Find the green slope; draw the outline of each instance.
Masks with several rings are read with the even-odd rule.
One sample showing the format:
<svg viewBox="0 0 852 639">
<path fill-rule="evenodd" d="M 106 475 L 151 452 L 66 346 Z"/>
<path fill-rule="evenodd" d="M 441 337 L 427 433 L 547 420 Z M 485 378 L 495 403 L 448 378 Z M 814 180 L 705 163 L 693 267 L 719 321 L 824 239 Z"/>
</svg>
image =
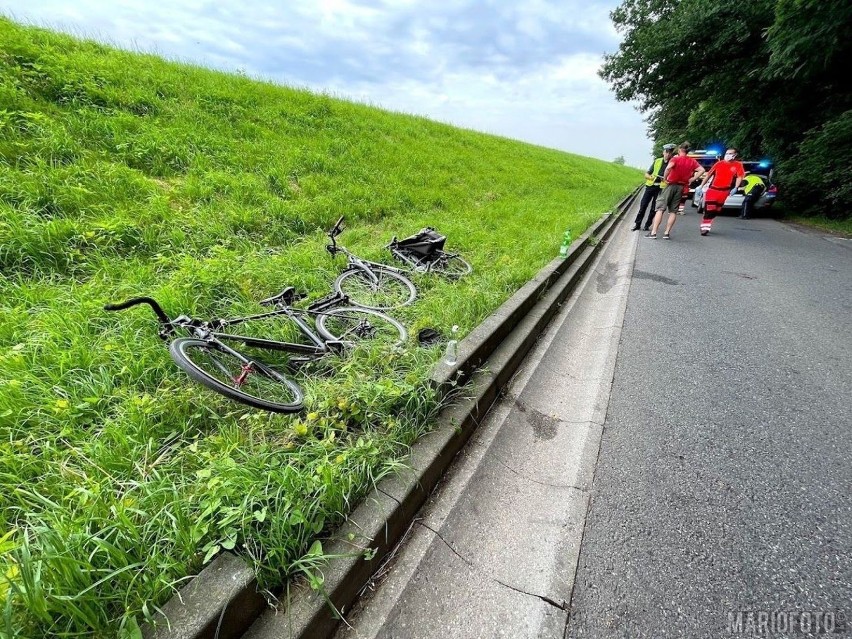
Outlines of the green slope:
<svg viewBox="0 0 852 639">
<path fill-rule="evenodd" d="M 193 384 L 174 366 L 157 336 L 152 316 L 139 308 L 118 315 L 102 312 L 102 304 L 143 292 L 159 299 L 169 313 L 205 316 L 258 310 L 255 301 L 291 284 L 315 297 L 325 294 L 342 265 L 325 254 L 323 232 L 340 214 L 348 217 L 344 243 L 366 258 L 388 261 L 382 247 L 392 234 L 405 236 L 428 224 L 449 235 L 448 246 L 469 256 L 476 273 L 458 284 L 419 278 L 420 301 L 396 315 L 414 332 L 427 325 L 446 333 L 456 323 L 465 334 L 554 256 L 566 227 L 577 235 L 642 179 L 633 169 L 317 95 L 84 42 L 0 19 L 0 613 L 0 636 L 127 636 L 144 615 L 217 553 L 229 548 L 257 564 L 262 582 L 273 589 L 295 571 L 314 539 L 339 522 L 376 479 L 393 470 L 439 407 L 424 381 L 439 352 L 410 345 L 395 357 L 363 350 L 311 370 L 300 380 L 308 394 L 308 413 L 298 417 L 272 416 L 242 408 Z M 261 329 L 279 335 L 287 331 L 277 325 Z"/>
</svg>

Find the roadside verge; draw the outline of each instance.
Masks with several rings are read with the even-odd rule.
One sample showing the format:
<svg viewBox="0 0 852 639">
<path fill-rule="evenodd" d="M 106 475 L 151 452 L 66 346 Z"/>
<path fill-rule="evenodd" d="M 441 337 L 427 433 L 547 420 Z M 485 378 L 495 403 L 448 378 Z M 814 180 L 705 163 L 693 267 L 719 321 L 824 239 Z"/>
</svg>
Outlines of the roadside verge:
<svg viewBox="0 0 852 639">
<path fill-rule="evenodd" d="M 452 367 L 441 363 L 434 369 L 431 381 L 444 395 L 455 386 L 471 382 L 471 395 L 457 401 L 439 414 L 435 429 L 412 447 L 406 472 L 384 479 L 324 545 L 324 553 L 333 557 L 323 569 L 323 593 L 312 590 L 306 582 L 293 585 L 277 610 L 263 610 L 265 603 L 250 568 L 231 554 L 217 558 L 161 609 L 169 622 L 145 628 L 145 637 L 193 639 L 210 637 L 259 639 L 291 637 L 314 638 L 330 636 L 339 622 L 329 603 L 339 610 L 346 610 L 410 525 L 412 519 L 509 380 L 562 302 L 570 295 L 606 239 L 638 193 L 638 189 L 623 199 L 612 213 L 606 214 L 572 244 L 567 257 L 553 260 L 459 343 L 459 362 Z"/>
</svg>

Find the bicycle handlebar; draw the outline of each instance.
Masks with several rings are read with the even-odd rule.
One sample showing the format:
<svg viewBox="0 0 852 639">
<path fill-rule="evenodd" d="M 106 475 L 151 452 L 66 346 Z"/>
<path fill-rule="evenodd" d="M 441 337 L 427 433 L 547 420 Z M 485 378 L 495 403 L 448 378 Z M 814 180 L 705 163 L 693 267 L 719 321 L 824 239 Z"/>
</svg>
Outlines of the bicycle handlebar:
<svg viewBox="0 0 852 639">
<path fill-rule="evenodd" d="M 337 221 L 328 234 L 332 239 L 341 233 L 343 229 L 344 216 L 341 216 Z"/>
<path fill-rule="evenodd" d="M 107 304 L 104 306 L 104 310 L 109 311 L 117 311 L 126 309 L 139 304 L 148 304 L 161 322 L 168 325 L 171 321 L 158 303 L 153 298 L 147 297 L 136 297 L 117 304 Z"/>
</svg>

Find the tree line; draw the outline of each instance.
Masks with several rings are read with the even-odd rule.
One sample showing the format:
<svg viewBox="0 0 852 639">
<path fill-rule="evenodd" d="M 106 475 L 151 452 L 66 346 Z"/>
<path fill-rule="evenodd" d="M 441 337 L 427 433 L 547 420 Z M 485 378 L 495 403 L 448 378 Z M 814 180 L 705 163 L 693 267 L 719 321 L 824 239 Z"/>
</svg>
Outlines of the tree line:
<svg viewBox="0 0 852 639">
<path fill-rule="evenodd" d="M 848 164 L 852 154 L 852 75 L 847 68 L 852 46 L 852 1 L 840 0 L 626 0 L 610 14 L 615 27 L 624 37 L 618 51 L 606 56 L 599 74 L 612 85 L 618 100 L 637 102 L 647 121 L 656 152 L 663 143 L 689 140 L 697 145 L 736 146 L 745 159 L 770 159 L 777 168 L 776 176 L 785 202 L 798 214 L 848 218 L 852 192 Z"/>
</svg>

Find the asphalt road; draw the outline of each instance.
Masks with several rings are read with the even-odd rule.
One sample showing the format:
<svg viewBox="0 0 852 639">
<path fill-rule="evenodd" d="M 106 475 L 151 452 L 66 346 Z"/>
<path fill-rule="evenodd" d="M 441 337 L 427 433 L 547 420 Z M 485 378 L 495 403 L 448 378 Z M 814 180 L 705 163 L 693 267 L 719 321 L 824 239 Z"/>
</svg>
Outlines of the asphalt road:
<svg viewBox="0 0 852 639">
<path fill-rule="evenodd" d="M 843 630 L 842 614 L 852 618 L 852 407 L 852 241 L 802 231 L 768 219 L 719 218 L 710 237 L 699 236 L 697 216 L 691 212 L 676 225 L 671 241 L 638 238 L 639 243 L 570 610 L 567 637 L 797 637 L 814 635 L 801 629 L 802 612 L 834 614 L 835 636 L 852 636 L 852 622 Z M 748 610 L 767 625 L 749 630 Z"/>
</svg>

